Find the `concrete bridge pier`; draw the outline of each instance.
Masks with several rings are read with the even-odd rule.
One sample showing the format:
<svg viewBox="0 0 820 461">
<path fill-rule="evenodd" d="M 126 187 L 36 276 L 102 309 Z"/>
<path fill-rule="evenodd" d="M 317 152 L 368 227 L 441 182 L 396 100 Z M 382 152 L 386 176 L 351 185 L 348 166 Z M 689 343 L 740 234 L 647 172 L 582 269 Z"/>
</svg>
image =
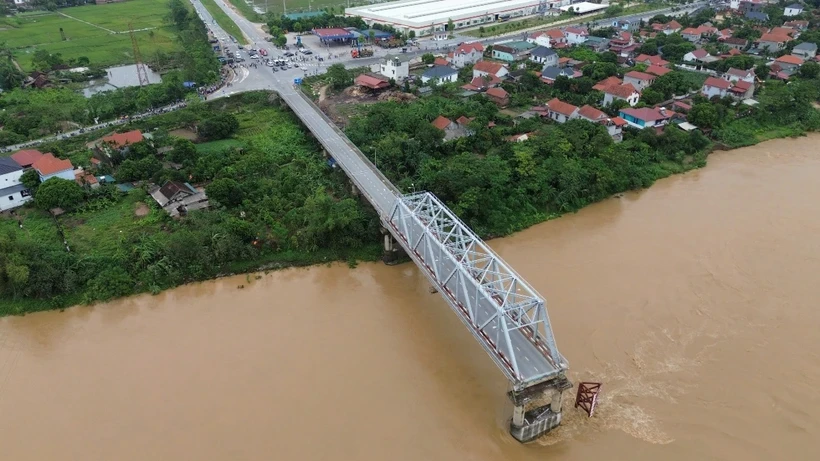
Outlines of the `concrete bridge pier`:
<svg viewBox="0 0 820 461">
<path fill-rule="evenodd" d="M 555 379 L 526 388 L 522 390 L 507 393 L 514 405 L 512 418 L 510 424 L 510 434 L 521 443 L 526 443 L 534 440 L 550 431 L 561 423 L 562 412 L 563 392 L 573 386 L 565 376 L 561 375 Z"/>
<path fill-rule="evenodd" d="M 384 246 L 382 259 L 385 264 L 390 265 L 397 264 L 403 255 L 403 249 L 395 240 L 390 232 L 382 226 L 381 231 L 383 235 Z"/>
<path fill-rule="evenodd" d="M 354 197 L 358 197 L 360 194 L 360 192 L 358 188 L 355 184 L 356 183 L 351 182 L 351 193 Z"/>
</svg>

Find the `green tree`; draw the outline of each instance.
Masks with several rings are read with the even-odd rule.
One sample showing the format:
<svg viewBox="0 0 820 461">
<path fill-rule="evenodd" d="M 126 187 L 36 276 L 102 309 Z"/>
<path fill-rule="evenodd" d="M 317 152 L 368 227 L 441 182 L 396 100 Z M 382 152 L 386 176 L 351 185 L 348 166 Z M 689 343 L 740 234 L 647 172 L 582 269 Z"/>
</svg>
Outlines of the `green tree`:
<svg viewBox="0 0 820 461">
<path fill-rule="evenodd" d="M 422 62 L 426 65 L 432 64 L 435 60 L 435 56 L 431 53 L 426 53 L 422 55 Z"/>
<path fill-rule="evenodd" d="M 198 133 L 204 138 L 210 141 L 228 138 L 238 130 L 239 126 L 239 121 L 233 114 L 225 113 L 221 113 L 206 119 L 198 125 Z"/>
<path fill-rule="evenodd" d="M 714 104 L 707 102 L 695 104 L 689 112 L 687 118 L 690 122 L 699 127 L 704 128 L 715 128 L 718 124 L 720 119 L 718 111 Z"/>
<path fill-rule="evenodd" d="M 241 204 L 243 197 L 243 192 L 238 182 L 230 178 L 222 178 L 212 181 L 206 188 L 206 193 L 209 199 L 213 200 L 222 205 L 231 208 Z"/>
<path fill-rule="evenodd" d="M 47 180 L 40 185 L 37 189 L 35 197 L 35 203 L 39 208 L 47 210 L 59 207 L 67 210 L 71 210 L 78 206 L 84 201 L 85 193 L 81 187 L 74 181 L 62 179 L 54 177 Z"/>
<path fill-rule="evenodd" d="M 280 48 L 284 47 L 287 43 L 287 39 L 285 35 L 281 35 L 275 38 L 275 45 Z"/>
<path fill-rule="evenodd" d="M 327 68 L 326 75 L 328 81 L 332 87 L 337 90 L 343 89 L 349 86 L 353 83 L 353 78 L 351 72 L 347 70 L 343 64 L 333 64 Z"/>
<path fill-rule="evenodd" d="M 817 78 L 820 73 L 820 64 L 812 61 L 808 61 L 802 65 L 799 69 L 799 73 L 800 77 L 807 79 L 813 79 Z"/>
<path fill-rule="evenodd" d="M 173 149 L 170 153 L 170 157 L 172 161 L 183 164 L 188 164 L 194 162 L 196 159 L 197 153 L 195 145 L 189 140 L 182 138 L 178 138 L 173 141 Z"/>
<path fill-rule="evenodd" d="M 39 174 L 33 168 L 27 170 L 22 174 L 20 178 L 20 182 L 34 194 L 39 186 L 40 182 Z"/>
</svg>

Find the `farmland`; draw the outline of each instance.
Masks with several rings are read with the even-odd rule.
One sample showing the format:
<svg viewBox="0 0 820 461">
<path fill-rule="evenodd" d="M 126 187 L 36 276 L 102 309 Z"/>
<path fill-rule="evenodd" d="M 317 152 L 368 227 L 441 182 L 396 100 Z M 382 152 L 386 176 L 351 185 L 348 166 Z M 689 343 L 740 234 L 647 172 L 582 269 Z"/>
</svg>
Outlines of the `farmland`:
<svg viewBox="0 0 820 461">
<path fill-rule="evenodd" d="M 348 2 L 343 0 L 286 0 L 284 3 L 288 13 L 293 13 L 315 11 L 333 7 L 337 14 L 343 13 L 344 8 L 348 6 Z M 283 2 L 279 0 L 265 0 L 252 0 L 255 6 L 264 11 L 267 4 L 268 11 L 278 15 L 283 13 Z M 369 3 L 370 2 L 360 1 L 355 2 L 351 1 L 350 6 Z M 235 5 L 245 0 L 231 0 Z"/>
<path fill-rule="evenodd" d="M 164 19 L 168 15 L 167 0 L 132 0 L 127 2 L 66 8 L 53 12 L 39 11 L 0 19 L 1 38 L 12 50 L 19 64 L 25 69 L 32 69 L 31 58 L 35 51 L 43 49 L 51 53 L 60 53 L 65 61 L 83 56 L 88 57 L 92 64 L 106 66 L 133 63 L 134 59 L 129 33 L 129 23 L 133 28 L 143 56 L 147 61 L 159 51 L 172 51 L 176 47 L 173 29 Z M 62 40 L 60 28 L 65 35 L 66 40 Z"/>
</svg>

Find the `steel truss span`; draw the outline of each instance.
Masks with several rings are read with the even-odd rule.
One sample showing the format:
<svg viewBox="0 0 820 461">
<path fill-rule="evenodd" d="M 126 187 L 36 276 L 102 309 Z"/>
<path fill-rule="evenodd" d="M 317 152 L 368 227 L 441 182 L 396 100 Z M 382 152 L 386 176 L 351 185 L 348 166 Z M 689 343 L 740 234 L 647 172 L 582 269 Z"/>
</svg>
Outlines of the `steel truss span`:
<svg viewBox="0 0 820 461">
<path fill-rule="evenodd" d="M 399 197 L 389 218 L 388 227 L 413 260 L 419 266 L 511 382 L 516 391 L 555 378 L 569 368 L 566 360 L 557 350 L 547 313 L 545 300 L 497 255 L 437 198 L 428 191 Z"/>
</svg>

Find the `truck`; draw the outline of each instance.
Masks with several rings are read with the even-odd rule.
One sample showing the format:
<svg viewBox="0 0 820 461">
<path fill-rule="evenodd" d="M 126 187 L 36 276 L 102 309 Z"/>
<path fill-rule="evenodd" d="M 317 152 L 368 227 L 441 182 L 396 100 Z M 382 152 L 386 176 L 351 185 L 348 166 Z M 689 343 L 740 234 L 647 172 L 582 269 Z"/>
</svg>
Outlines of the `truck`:
<svg viewBox="0 0 820 461">
<path fill-rule="evenodd" d="M 355 50 L 351 50 L 351 54 L 352 58 L 356 58 L 371 57 L 373 56 L 373 50 L 367 49 L 353 49 Z"/>
</svg>

